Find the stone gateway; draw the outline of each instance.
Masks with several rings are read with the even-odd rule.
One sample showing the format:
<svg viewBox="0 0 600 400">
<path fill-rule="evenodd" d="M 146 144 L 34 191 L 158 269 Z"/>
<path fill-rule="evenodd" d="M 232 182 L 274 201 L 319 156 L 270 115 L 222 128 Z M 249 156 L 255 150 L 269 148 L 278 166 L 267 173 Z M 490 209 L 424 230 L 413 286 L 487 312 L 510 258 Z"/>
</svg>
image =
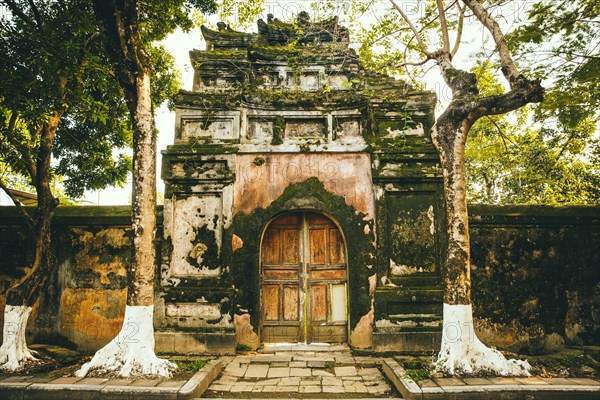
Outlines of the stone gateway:
<svg viewBox="0 0 600 400">
<path fill-rule="evenodd" d="M 195 72 L 193 91 L 183 91 L 176 97 L 176 122 L 174 143 L 163 154 L 162 176 L 166 185 L 160 285 L 156 293 L 157 347 L 166 346 L 177 351 L 224 352 L 239 346 L 253 348 L 267 342 L 348 342 L 352 347 L 379 350 L 427 351 L 437 349 L 441 332 L 442 291 L 439 269 L 443 239 L 443 212 L 438 157 L 429 136 L 436 99 L 434 93 L 417 90 L 404 82 L 365 69 L 348 45 L 348 31 L 334 19 L 312 23 L 302 14 L 293 25 L 273 19 L 258 22 L 258 34 L 235 32 L 222 23 L 217 31 L 202 27 L 207 50 L 189 52 Z"/>
</svg>

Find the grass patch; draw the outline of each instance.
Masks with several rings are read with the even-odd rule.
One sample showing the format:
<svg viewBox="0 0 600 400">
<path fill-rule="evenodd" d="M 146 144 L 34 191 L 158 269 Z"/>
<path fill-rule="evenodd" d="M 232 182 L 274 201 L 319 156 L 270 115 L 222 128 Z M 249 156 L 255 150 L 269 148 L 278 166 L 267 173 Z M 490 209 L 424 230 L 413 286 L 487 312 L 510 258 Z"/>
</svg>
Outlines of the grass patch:
<svg viewBox="0 0 600 400">
<path fill-rule="evenodd" d="M 181 371 L 185 371 L 194 372 L 199 370 L 203 368 L 209 362 L 206 360 L 187 360 L 183 361 L 175 361 L 175 362 Z"/>
<path fill-rule="evenodd" d="M 405 375 L 411 379 L 415 381 L 419 381 L 426 380 L 431 378 L 431 373 L 429 370 L 425 369 L 408 369 L 406 370 L 405 371 Z"/>
<path fill-rule="evenodd" d="M 429 379 L 433 378 L 432 377 L 433 366 L 430 358 L 417 358 L 413 357 L 411 358 L 397 358 L 397 360 L 402 366 L 405 370 L 405 376 L 415 381 L 420 381 Z"/>
</svg>

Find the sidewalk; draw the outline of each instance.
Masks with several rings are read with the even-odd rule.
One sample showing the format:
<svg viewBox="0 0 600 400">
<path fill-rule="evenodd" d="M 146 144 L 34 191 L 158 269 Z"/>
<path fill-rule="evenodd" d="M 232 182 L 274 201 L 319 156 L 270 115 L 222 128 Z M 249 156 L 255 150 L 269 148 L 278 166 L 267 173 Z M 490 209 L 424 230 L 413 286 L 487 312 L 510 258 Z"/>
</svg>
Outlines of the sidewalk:
<svg viewBox="0 0 600 400">
<path fill-rule="evenodd" d="M 27 400 L 31 399 L 50 400 L 55 399 L 59 400 L 69 399 L 80 400 L 113 399 L 117 400 L 128 399 L 160 399 L 177 400 L 199 398 L 209 385 L 220 372 L 222 368 L 222 362 L 218 360 L 213 360 L 187 380 L 137 379 L 78 378 L 74 377 L 64 377 L 56 378 L 49 375 L 36 376 L 30 375 L 16 375 L 0 380 L 0 400 Z"/>
<path fill-rule="evenodd" d="M 584 378 L 540 378 L 536 377 L 524 378 L 493 377 L 489 378 L 440 378 L 428 379 L 415 382 L 406 375 L 405 371 L 394 359 L 386 358 L 382 364 L 384 372 L 405 399 L 437 400 L 442 399 L 496 399 L 500 398 L 504 400 L 517 399 L 535 400 L 534 399 L 596 400 L 600 399 L 600 381 Z"/>
<path fill-rule="evenodd" d="M 0 377 L 0 400 L 53 399 L 93 400 L 114 399 L 196 399 L 201 397 L 250 399 L 267 398 L 271 399 L 334 398 L 352 399 L 397 398 L 428 400 L 451 399 L 505 399 L 532 400 L 537 399 L 600 400 L 600 381 L 584 378 L 435 378 L 416 381 L 410 379 L 400 364 L 394 359 L 353 355 L 347 346 L 301 345 L 269 346 L 257 353 L 224 357 L 211 361 L 196 373 L 179 374 L 177 379 L 131 379 L 77 378 L 68 375 L 78 366 L 72 365 L 69 370 L 57 370 L 46 373 Z"/>
<path fill-rule="evenodd" d="M 206 396 L 228 398 L 252 398 L 263 397 L 278 398 L 282 396 L 341 398 L 362 398 L 393 397 L 393 391 L 378 368 L 379 359 L 371 357 L 354 357 L 346 346 L 333 346 L 320 348 L 313 346 L 306 349 L 297 348 L 268 348 L 260 354 L 230 357 L 223 361 L 227 363 L 222 375 L 207 389 Z"/>
</svg>

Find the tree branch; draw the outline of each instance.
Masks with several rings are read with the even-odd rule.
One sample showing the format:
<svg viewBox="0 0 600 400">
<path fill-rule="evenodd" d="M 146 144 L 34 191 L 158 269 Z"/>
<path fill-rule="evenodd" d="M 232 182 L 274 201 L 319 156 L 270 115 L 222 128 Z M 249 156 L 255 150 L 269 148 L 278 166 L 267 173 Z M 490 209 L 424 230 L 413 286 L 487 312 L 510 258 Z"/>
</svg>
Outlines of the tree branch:
<svg viewBox="0 0 600 400">
<path fill-rule="evenodd" d="M 42 20 L 38 9 L 33 0 L 28 0 L 28 2 L 34 15 L 34 17 L 37 23 L 38 27 L 38 29 L 42 30 Z"/>
<path fill-rule="evenodd" d="M 406 14 L 403 11 L 394 0 L 389 0 L 390 2 L 393 6 L 400 14 L 409 27 L 412 31 L 416 38 L 420 48 L 423 53 L 427 55 L 431 55 L 427 48 L 425 44 L 422 40 L 418 31 Z"/>
<path fill-rule="evenodd" d="M 443 50 L 445 52 L 450 52 L 450 44 L 448 30 L 444 6 L 442 0 L 436 0 L 436 5 L 437 5 L 440 22 L 441 32 L 442 30 Z"/>
<path fill-rule="evenodd" d="M 463 30 L 464 20 L 466 5 L 463 7 L 459 6 L 460 12 L 458 21 L 457 34 L 457 35 L 454 46 L 451 52 L 451 56 L 454 57 L 458 51 L 462 36 Z"/>
<path fill-rule="evenodd" d="M 2 4 L 3 2 L 9 9 L 13 15 L 21 19 L 22 21 L 31 26 L 35 28 L 36 24 L 30 17 L 26 15 L 16 3 L 12 0 L 2 0 Z"/>
<path fill-rule="evenodd" d="M 37 171 L 30 152 L 28 148 L 24 148 L 23 144 L 18 142 L 13 134 L 15 129 L 18 118 L 18 114 L 13 111 L 10 118 L 6 137 L 9 143 L 18 151 L 25 162 L 27 170 L 33 183 L 37 176 Z"/>
<path fill-rule="evenodd" d="M 475 74 L 461 70 L 453 66 L 449 53 L 442 50 L 439 50 L 433 55 L 445 81 L 452 91 L 454 97 L 458 97 L 468 95 L 473 95 L 478 94 L 477 81 Z"/>
<path fill-rule="evenodd" d="M 477 18 L 488 30 L 491 34 L 496 46 L 501 63 L 501 70 L 508 81 L 511 87 L 516 84 L 516 80 L 520 73 L 512 59 L 508 47 L 508 45 L 499 25 L 483 6 L 476 0 L 462 0 L 465 4 L 473 13 Z"/>
<path fill-rule="evenodd" d="M 12 137 L 16 124 L 18 118 L 18 114 L 15 112 L 11 112 L 11 115 L 9 121 L 7 133 L 7 137 Z"/>
<path fill-rule="evenodd" d="M 33 233 L 35 226 L 35 222 L 33 218 L 29 215 L 20 202 L 12 192 L 6 185 L 3 181 L 1 176 L 0 179 L 0 187 L 11 199 L 15 205 L 19 213 L 25 220 L 28 226 Z"/>
<path fill-rule="evenodd" d="M 486 117 L 495 127 L 498 133 L 502 140 L 505 151 L 508 151 L 508 147 L 506 143 L 506 138 L 502 129 L 501 128 L 493 118 L 489 115 L 486 116 Z"/>
<path fill-rule="evenodd" d="M 484 97 L 476 100 L 473 110 L 468 117 L 474 121 L 483 116 L 504 114 L 517 109 L 529 103 L 537 103 L 543 100 L 544 89 L 541 85 L 539 80 L 535 80 L 517 79 L 512 90 L 503 94 Z"/>
</svg>

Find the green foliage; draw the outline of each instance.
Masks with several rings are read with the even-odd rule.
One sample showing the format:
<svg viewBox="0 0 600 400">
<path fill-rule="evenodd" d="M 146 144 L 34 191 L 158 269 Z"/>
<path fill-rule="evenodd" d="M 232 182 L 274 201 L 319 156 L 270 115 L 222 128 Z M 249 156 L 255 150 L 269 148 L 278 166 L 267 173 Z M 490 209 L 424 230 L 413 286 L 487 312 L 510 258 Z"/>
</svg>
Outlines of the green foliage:
<svg viewBox="0 0 600 400">
<path fill-rule="evenodd" d="M 181 79 L 181 73 L 175 67 L 175 60 L 171 53 L 163 46 L 159 44 L 155 44 L 149 48 L 149 54 L 151 62 L 153 66 L 151 82 L 152 88 L 152 101 L 155 108 L 156 108 L 166 101 L 169 109 L 174 111 L 173 96 L 178 93 L 182 86 Z"/>
<path fill-rule="evenodd" d="M 224 22 L 233 30 L 242 32 L 252 30 L 256 25 L 256 21 L 259 16 L 265 9 L 265 0 L 250 1 L 240 0 L 222 0 L 217 2 L 213 2 L 213 7 L 201 9 L 197 8 L 191 11 L 191 19 L 196 26 L 205 25 L 213 29 L 217 28 L 216 24 L 206 18 L 205 14 L 214 13 L 218 16 L 218 21 Z"/>
<path fill-rule="evenodd" d="M 470 201 L 478 202 L 507 203 L 586 204 L 599 202 L 600 162 L 598 158 L 598 126 L 600 82 L 600 50 L 599 7 L 594 0 L 579 0 L 572 2 L 539 0 L 527 15 L 509 16 L 506 20 L 520 28 L 508 36 L 509 44 L 526 76 L 542 78 L 547 89 L 544 102 L 520 110 L 508 116 L 491 116 L 480 119 L 470 130 L 466 153 Z M 350 23 L 351 41 L 356 44 L 359 56 L 366 67 L 384 73 L 409 79 L 416 88 L 424 88 L 423 74 L 431 63 L 420 64 L 426 59 L 410 27 L 389 3 L 357 0 L 345 8 L 336 2 L 324 1 L 315 6 L 320 12 L 344 16 Z M 419 0 L 410 4 L 397 2 L 420 33 L 419 37 L 429 50 L 441 48 L 441 28 L 435 2 L 430 0 Z M 501 76 L 487 45 L 483 42 L 483 51 L 472 61 L 465 58 L 468 49 L 463 45 L 454 58 L 456 63 L 468 62 L 478 77 L 478 87 L 482 97 L 504 93 L 504 87 L 497 78 Z M 462 2 L 446 2 L 446 15 L 452 48 L 459 26 Z M 482 3 L 497 15 L 516 10 L 512 3 L 502 0 L 490 0 Z M 466 18 L 464 32 L 473 30 L 472 19 Z M 467 33 L 462 42 L 473 39 Z"/>
<path fill-rule="evenodd" d="M 114 79 L 98 37 L 96 23 L 89 4 L 84 1 L 72 0 L 63 2 L 43 1 L 34 2 L 16 1 L 12 19 L 1 21 L 0 34 L 0 73 L 3 77 L 0 83 L 0 156 L 14 176 L 11 181 L 24 181 L 33 186 L 45 176 L 54 182 L 62 182 L 65 194 L 71 197 L 80 197 L 85 189 L 95 189 L 124 182 L 131 164 L 130 158 L 117 150 L 129 147 L 131 133 L 121 92 Z M 52 167 L 47 171 L 38 166 L 32 176 L 31 166 L 38 158 L 44 144 L 43 128 L 51 113 L 63 110 L 53 142 L 49 144 L 53 157 Z M 10 126 L 12 116 L 16 122 Z"/>
<path fill-rule="evenodd" d="M 539 120 L 554 121 L 559 129 L 569 136 L 570 131 L 580 125 L 587 125 L 591 122 L 597 124 L 600 107 L 600 44 L 600 4 L 593 0 L 560 1 L 540 0 L 529 10 L 527 23 L 508 36 L 511 45 L 520 59 L 521 64 L 530 69 L 533 74 L 550 82 L 544 101 L 536 110 L 536 116 Z"/>
<path fill-rule="evenodd" d="M 0 28 L 0 52 L 5 55 L 0 60 L 0 71 L 3 77 L 0 83 L 0 155 L 7 167 L 3 175 L 11 185 L 18 182 L 33 184 L 35 179 L 30 174 L 24 153 L 35 161 L 41 145 L 40 127 L 54 109 L 64 109 L 53 144 L 53 164 L 48 172 L 54 182 L 63 182 L 59 192 L 72 197 L 80 197 L 86 189 L 99 189 L 116 184 L 124 184 L 131 165 L 131 158 L 126 153 L 132 139 L 131 121 L 122 91 L 101 41 L 96 19 L 90 3 L 84 0 L 60 1 L 17 1 L 13 10 L 13 17 L 2 22 Z M 174 58 L 165 48 L 150 41 L 163 39 L 177 27 L 187 30 L 193 26 L 190 14 L 192 8 L 207 12 L 215 9 L 213 0 L 198 1 L 166 1 L 145 3 L 145 11 L 140 15 L 143 38 L 148 42 L 147 51 L 152 64 L 152 99 L 155 107 L 170 99 L 180 88 L 179 72 L 174 69 Z M 10 116 L 18 115 L 16 126 L 9 130 Z"/>
<path fill-rule="evenodd" d="M 410 358 L 408 359 L 400 359 L 400 361 L 405 370 L 405 376 L 415 381 L 419 381 L 429 379 L 432 377 L 431 371 L 432 369 L 432 365 L 430 360 L 424 360 L 417 358 Z"/>
<path fill-rule="evenodd" d="M 522 108 L 512 115 L 492 116 L 481 119 L 471 128 L 467 142 L 466 157 L 468 192 L 471 202 L 478 203 L 507 204 L 587 204 L 600 202 L 600 191 L 598 187 L 600 176 L 599 148 L 597 143 L 589 142 L 586 130 L 594 128 L 584 124 L 574 128 L 580 132 L 567 139 L 561 130 L 545 126 L 539 127 L 530 123 L 530 112 L 528 108 Z M 499 94 L 503 92 L 503 88 L 490 71 L 494 66 L 490 61 L 484 61 L 470 70 L 477 75 L 480 90 L 483 95 Z"/>
<path fill-rule="evenodd" d="M 561 203 L 599 203 L 600 162 L 598 145 L 600 106 L 600 6 L 595 0 L 577 0 L 572 2 L 540 0 L 532 6 L 528 13 L 528 22 L 511 34 L 508 38 L 522 64 L 534 74 L 544 79 L 548 84 L 544 102 L 535 108 L 534 117 L 542 126 L 536 139 L 529 142 L 532 146 L 525 155 L 539 157 L 539 162 L 545 162 L 545 169 L 529 166 L 529 171 L 534 170 L 538 188 L 533 188 L 532 194 L 540 190 L 545 193 L 540 200 Z"/>
<path fill-rule="evenodd" d="M 140 27 L 143 41 L 148 44 L 165 39 L 171 33 L 179 28 L 187 32 L 195 25 L 192 16 L 194 12 L 203 13 L 208 13 L 216 11 L 217 3 L 213 0 L 162 0 L 160 1 L 139 2 L 138 17 L 140 20 Z"/>
</svg>

